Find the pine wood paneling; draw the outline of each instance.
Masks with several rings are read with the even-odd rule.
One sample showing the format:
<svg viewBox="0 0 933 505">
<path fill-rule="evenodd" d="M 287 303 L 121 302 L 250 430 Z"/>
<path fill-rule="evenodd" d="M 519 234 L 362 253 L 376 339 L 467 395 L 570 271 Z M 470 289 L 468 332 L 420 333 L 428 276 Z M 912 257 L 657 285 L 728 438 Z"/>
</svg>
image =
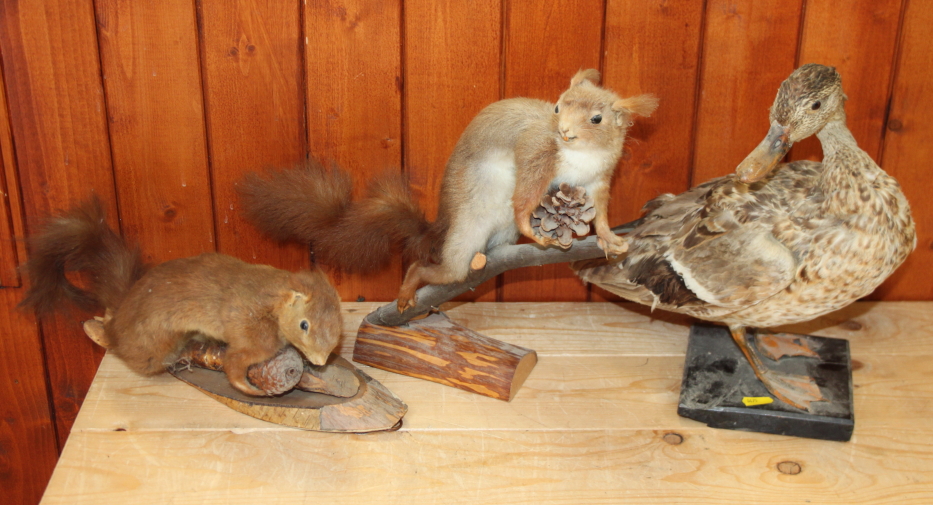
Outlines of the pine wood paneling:
<svg viewBox="0 0 933 505">
<path fill-rule="evenodd" d="M 404 30 L 404 133 L 405 170 L 410 176 L 413 187 L 421 194 L 422 204 L 431 220 L 437 213 L 437 202 L 444 166 L 460 135 L 469 122 L 481 109 L 500 98 L 501 3 L 497 0 L 482 0 L 467 3 L 454 0 L 414 0 L 405 3 Z M 490 280 L 477 288 L 476 292 L 463 295 L 457 299 L 495 300 L 495 280 Z"/>
<path fill-rule="evenodd" d="M 9 503 L 36 503 L 41 496 L 58 457 L 56 432 L 49 403 L 41 336 L 34 318 L 15 308 L 25 289 L 9 289 L 21 283 L 16 267 L 20 260 L 26 258 L 22 217 L 21 198 L 13 153 L 12 138 L 4 83 L 0 73 L 0 179 L 3 195 L 0 231 L 4 287 L 0 291 L 0 365 L 0 409 L 4 421 L 0 424 L 0 487 Z"/>
<path fill-rule="evenodd" d="M 604 0 L 570 0 L 546 3 L 525 0 L 507 2 L 507 18 L 504 34 L 506 40 L 505 65 L 505 97 L 525 96 L 555 102 L 562 92 L 568 88 L 571 77 L 582 68 L 599 68 L 602 31 L 598 23 L 603 19 Z M 501 297 L 502 301 L 583 301 L 587 299 L 587 289 L 564 263 L 519 269 L 504 273 Z"/>
<path fill-rule="evenodd" d="M 25 260 L 24 229 L 18 179 L 15 169 L 11 132 L 5 89 L 0 73 L 0 286 L 7 287 L 21 286 L 21 280 L 17 267 L 21 259 Z"/>
<path fill-rule="evenodd" d="M 18 173 L 22 190 L 23 206 L 28 230 L 36 230 L 50 214 L 64 210 L 95 192 L 105 204 L 112 227 L 118 223 L 103 91 L 100 76 L 93 5 L 85 2 L 26 3 L 0 2 L 0 45 Z M 83 335 L 77 322 L 86 315 L 74 313 L 45 319 L 41 324 L 49 381 L 59 440 L 65 440 L 103 353 Z M 13 311 L 11 303 L 5 311 Z"/>
<path fill-rule="evenodd" d="M 697 119 L 692 185 L 730 173 L 764 137 L 768 128 L 768 110 L 774 99 L 779 85 L 795 68 L 796 54 L 802 0 L 761 0 L 753 2 L 737 2 L 733 0 L 709 0 L 707 6 L 698 115 Z"/>
<path fill-rule="evenodd" d="M 3 371 L 0 375 L 0 414 L 4 420 L 0 424 L 0 486 L 3 496 L 2 502 L 10 504 L 26 504 L 37 503 L 45 488 L 58 457 L 54 425 L 52 421 L 47 394 L 45 371 L 38 328 L 32 317 L 15 309 L 22 295 L 23 289 L 0 289 L 0 313 L 5 314 L 0 319 L 0 365 Z"/>
<path fill-rule="evenodd" d="M 569 87 L 570 79 L 578 70 L 588 68 L 599 68 L 602 37 L 601 21 L 603 17 L 604 5 L 603 0 L 564 0 L 544 4 L 530 0 L 514 0 L 506 3 L 506 23 L 504 27 L 505 46 L 505 79 L 504 98 L 519 97 L 529 97 L 554 102 Z"/>
<path fill-rule="evenodd" d="M 642 204 L 664 193 L 678 193 L 688 189 L 694 121 L 699 60 L 700 32 L 704 12 L 700 3 L 687 1 L 671 2 L 660 0 L 609 0 L 606 21 L 606 53 L 604 77 L 605 85 L 625 97 L 650 92 L 660 99 L 659 109 L 649 118 L 636 118 L 634 127 L 630 130 L 624 158 L 616 174 L 610 210 L 610 222 L 620 224 L 640 217 Z"/>
<path fill-rule="evenodd" d="M 610 209 L 610 223 L 621 224 L 640 217 L 643 204 L 663 193 L 680 193 L 689 187 L 694 128 L 703 7 L 700 2 L 682 1 L 678 2 L 631 0 L 609 0 L 607 8 L 605 43 L 604 84 L 623 96 L 652 93 L 660 99 L 659 109 L 649 118 L 636 118 L 612 186 Z M 592 298 L 596 300 L 620 300 L 618 296 L 594 286 Z"/>
<path fill-rule="evenodd" d="M 331 2 L 307 2 L 305 17 L 307 76 L 308 136 L 312 157 L 323 162 L 335 162 L 353 175 L 356 196 L 364 195 L 369 180 L 385 172 L 399 172 L 401 168 L 401 68 L 400 1 L 338 0 Z M 348 300 L 366 299 L 388 301 L 396 298 L 402 275 L 401 258 L 396 258 L 385 271 L 366 276 L 341 274 L 333 275 L 342 298 Z"/>
<path fill-rule="evenodd" d="M 869 2 L 854 0 L 807 0 L 798 64 L 819 63 L 836 67 L 843 79 L 843 87 L 849 100 L 846 104 L 847 124 L 860 146 L 875 160 L 879 159 L 890 86 L 894 63 L 902 0 L 880 0 Z M 822 151 L 818 139 L 814 136 L 794 146 L 789 159 L 803 159 L 822 160 Z"/>
<path fill-rule="evenodd" d="M 907 4 L 900 44 L 900 50 L 881 163 L 884 169 L 899 180 L 910 203 L 918 234 L 917 248 L 898 271 L 874 293 L 874 297 L 887 300 L 933 300 L 933 283 L 929 277 L 933 267 L 933 198 L 933 175 L 929 169 L 933 155 L 933 125 L 929 122 L 933 114 L 933 42 L 928 34 L 933 20 L 933 3 L 912 1 Z"/>
<path fill-rule="evenodd" d="M 203 0 L 198 3 L 204 90 L 213 186 L 215 224 L 218 250 L 250 262 L 267 264 L 291 270 L 307 268 L 310 263 L 307 245 L 295 244 L 279 245 L 261 233 L 242 217 L 235 186 L 246 172 L 263 170 L 272 167 L 287 167 L 305 160 L 306 142 L 303 83 L 300 3 L 257 0 L 239 0 L 233 3 L 221 0 Z"/>
<path fill-rule="evenodd" d="M 198 55 L 196 22 L 193 0 L 168 0 L 157 2 L 123 2 L 115 0 L 96 1 L 100 54 L 106 93 L 114 164 L 124 236 L 140 244 L 144 259 L 153 263 L 215 250 L 212 211 Z"/>
</svg>

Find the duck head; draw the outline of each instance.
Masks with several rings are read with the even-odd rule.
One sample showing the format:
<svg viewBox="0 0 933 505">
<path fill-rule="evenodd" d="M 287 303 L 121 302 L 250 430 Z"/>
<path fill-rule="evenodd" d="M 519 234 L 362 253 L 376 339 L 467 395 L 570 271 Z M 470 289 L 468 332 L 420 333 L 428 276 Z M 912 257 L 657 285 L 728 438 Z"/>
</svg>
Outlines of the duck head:
<svg viewBox="0 0 933 505">
<path fill-rule="evenodd" d="M 817 133 L 842 109 L 845 99 L 841 85 L 841 78 L 834 68 L 817 64 L 806 64 L 793 72 L 781 85 L 770 112 L 771 126 L 765 138 L 737 167 L 736 172 L 739 181 L 748 184 L 753 183 L 767 176 L 778 164 L 794 143 Z"/>
</svg>

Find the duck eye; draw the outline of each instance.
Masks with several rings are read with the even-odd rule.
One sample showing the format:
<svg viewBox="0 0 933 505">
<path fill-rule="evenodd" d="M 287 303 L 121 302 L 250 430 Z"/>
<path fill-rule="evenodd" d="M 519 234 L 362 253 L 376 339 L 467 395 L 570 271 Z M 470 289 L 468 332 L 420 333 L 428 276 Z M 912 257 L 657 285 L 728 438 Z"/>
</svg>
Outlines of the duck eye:
<svg viewBox="0 0 933 505">
<path fill-rule="evenodd" d="M 602 118 L 601 114 L 597 114 L 591 118 L 591 123 L 596 124 L 600 124 L 602 119 Z"/>
<path fill-rule="evenodd" d="M 812 110 L 816 110 L 820 109 L 821 105 L 821 101 L 817 101 L 813 103 L 811 107 Z"/>
<path fill-rule="evenodd" d="M 309 322 L 306 320 L 302 320 L 300 323 L 300 329 L 305 332 L 309 330 Z"/>
</svg>

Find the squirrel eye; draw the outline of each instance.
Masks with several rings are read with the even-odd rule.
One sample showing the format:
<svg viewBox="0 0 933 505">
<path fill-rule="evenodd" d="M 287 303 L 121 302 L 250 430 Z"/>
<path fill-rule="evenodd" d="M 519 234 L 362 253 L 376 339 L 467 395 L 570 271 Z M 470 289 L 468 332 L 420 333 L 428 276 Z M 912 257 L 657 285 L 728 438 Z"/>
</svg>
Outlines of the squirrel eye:
<svg viewBox="0 0 933 505">
<path fill-rule="evenodd" d="M 303 331 L 308 331 L 309 327 L 309 324 L 307 320 L 302 320 L 300 323 L 300 329 Z"/>
<path fill-rule="evenodd" d="M 811 107 L 812 110 L 816 110 L 820 109 L 821 105 L 821 101 L 817 101 L 813 103 Z"/>
<path fill-rule="evenodd" d="M 556 105 L 555 108 L 555 113 L 559 113 L 559 105 Z"/>
<path fill-rule="evenodd" d="M 597 114 L 591 118 L 591 123 L 596 124 L 600 124 L 602 119 L 602 118 L 601 114 Z"/>
</svg>

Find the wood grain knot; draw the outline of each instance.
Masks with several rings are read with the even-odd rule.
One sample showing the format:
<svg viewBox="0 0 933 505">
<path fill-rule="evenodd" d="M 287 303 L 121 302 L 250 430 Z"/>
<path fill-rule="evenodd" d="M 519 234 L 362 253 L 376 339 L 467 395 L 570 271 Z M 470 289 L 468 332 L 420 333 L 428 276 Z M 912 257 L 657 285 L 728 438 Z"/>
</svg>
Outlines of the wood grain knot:
<svg viewBox="0 0 933 505">
<path fill-rule="evenodd" d="M 857 331 L 863 329 L 863 325 L 857 321 L 853 320 L 848 320 L 840 324 L 842 328 L 849 331 Z"/>
<path fill-rule="evenodd" d="M 669 432 L 662 437 L 665 442 L 671 445 L 679 445 L 683 443 L 684 437 L 677 433 Z"/>
<path fill-rule="evenodd" d="M 163 209 L 163 213 L 162 222 L 171 222 L 176 218 L 177 214 L 177 210 L 172 206 L 168 205 Z"/>
<path fill-rule="evenodd" d="M 851 369 L 853 372 L 858 370 L 864 367 L 864 363 L 860 361 L 853 359 L 851 361 Z"/>
<path fill-rule="evenodd" d="M 791 461 L 783 461 L 777 464 L 777 470 L 783 474 L 792 475 L 796 475 L 801 473 L 802 469 L 801 465 L 795 462 Z"/>
<path fill-rule="evenodd" d="M 891 119 L 890 121 L 889 119 L 887 126 L 889 130 L 896 132 L 902 130 L 903 126 L 902 122 L 900 120 L 896 119 Z"/>
<path fill-rule="evenodd" d="M 122 427 L 114 429 L 115 432 L 123 432 L 127 431 L 126 428 L 123 428 Z"/>
</svg>

